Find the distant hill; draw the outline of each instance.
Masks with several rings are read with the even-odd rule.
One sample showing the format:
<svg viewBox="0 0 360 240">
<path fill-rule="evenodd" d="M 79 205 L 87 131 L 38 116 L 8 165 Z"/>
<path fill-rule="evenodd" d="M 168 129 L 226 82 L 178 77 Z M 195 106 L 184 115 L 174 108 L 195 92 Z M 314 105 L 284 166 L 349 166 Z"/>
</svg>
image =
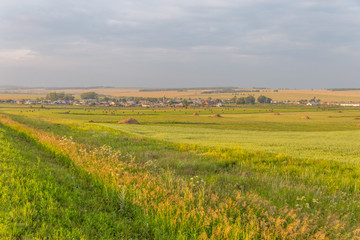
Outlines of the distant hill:
<svg viewBox="0 0 360 240">
<path fill-rule="evenodd" d="M 0 89 L 12 90 L 27 89 L 27 87 L 20 86 L 10 85 L 0 85 Z"/>
<path fill-rule="evenodd" d="M 116 87 L 106 86 L 94 86 L 90 87 L 59 87 L 43 88 L 46 90 L 62 90 L 77 89 L 101 89 L 114 88 Z"/>
<path fill-rule="evenodd" d="M 9 90 L 14 90 L 31 89 L 37 89 L 54 90 L 61 90 L 78 89 L 102 89 L 113 88 L 115 87 L 105 86 L 100 86 L 82 87 L 51 87 L 47 88 L 41 87 L 30 87 L 11 85 L 0 85 L 0 89 Z"/>
</svg>

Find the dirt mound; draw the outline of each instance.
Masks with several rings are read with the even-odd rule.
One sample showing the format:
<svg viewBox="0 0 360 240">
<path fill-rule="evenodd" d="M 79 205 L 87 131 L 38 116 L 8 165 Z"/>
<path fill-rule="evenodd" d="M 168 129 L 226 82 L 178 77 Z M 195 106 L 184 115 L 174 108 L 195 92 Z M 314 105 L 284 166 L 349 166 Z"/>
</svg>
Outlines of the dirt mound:
<svg viewBox="0 0 360 240">
<path fill-rule="evenodd" d="M 310 117 L 308 116 L 302 116 L 301 119 L 310 119 Z"/>
<path fill-rule="evenodd" d="M 211 117 L 221 117 L 221 115 L 219 114 L 215 114 L 211 115 Z"/>
<path fill-rule="evenodd" d="M 118 124 L 141 124 L 135 119 L 132 118 L 124 120 L 118 122 Z"/>
<path fill-rule="evenodd" d="M 200 115 L 196 112 L 194 112 L 193 115 L 195 116 Z"/>
<path fill-rule="evenodd" d="M 277 113 L 277 112 L 272 115 L 280 115 L 280 113 Z"/>
</svg>

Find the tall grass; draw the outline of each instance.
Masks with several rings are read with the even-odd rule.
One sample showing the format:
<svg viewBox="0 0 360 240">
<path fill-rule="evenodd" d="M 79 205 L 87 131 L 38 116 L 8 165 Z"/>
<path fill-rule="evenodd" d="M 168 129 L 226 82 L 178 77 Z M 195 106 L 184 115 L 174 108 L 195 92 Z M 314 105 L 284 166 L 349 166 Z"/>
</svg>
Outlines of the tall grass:
<svg viewBox="0 0 360 240">
<path fill-rule="evenodd" d="M 32 138 L 51 153 L 69 159 L 74 166 L 86 172 L 104 186 L 118 193 L 118 201 L 121 208 L 125 209 L 128 202 L 141 208 L 146 216 L 144 222 L 149 225 L 154 238 L 189 239 L 251 239 L 255 238 L 274 239 L 282 239 L 286 238 L 297 239 L 314 238 L 318 239 L 331 238 L 352 238 L 357 232 L 356 227 L 350 225 L 346 219 L 336 214 L 324 214 L 320 211 L 303 211 L 304 208 L 315 206 L 318 200 L 310 198 L 313 203 L 309 204 L 309 196 L 297 199 L 299 206 L 295 208 L 283 203 L 282 207 L 274 206 L 255 191 L 246 191 L 237 184 L 227 181 L 221 192 L 210 180 L 201 181 L 200 177 L 185 178 L 177 176 L 173 170 L 163 170 L 161 174 L 155 174 L 152 170 L 153 166 L 151 162 L 145 165 L 139 165 L 132 155 L 118 151 L 106 145 L 99 147 L 76 142 L 70 137 L 58 136 L 51 133 L 18 123 L 7 118 L 2 118 L 1 122 Z M 272 183 L 284 185 L 273 189 L 282 190 L 293 181 L 292 174 L 300 177 L 300 172 L 296 168 L 310 163 L 299 162 L 295 159 L 279 156 L 273 159 L 260 155 L 253 155 L 243 152 L 226 151 L 221 149 L 205 151 L 194 146 L 185 146 L 207 155 L 220 154 L 221 163 L 226 167 L 235 165 L 244 166 L 247 174 L 257 174 L 252 178 L 261 182 L 267 179 L 288 179 L 288 181 Z M 272 170 L 278 163 L 282 163 L 287 167 Z M 283 178 L 270 178 L 279 175 Z M 265 173 L 264 178 L 258 173 Z M 304 175 L 304 180 L 309 176 Z M 297 187 L 301 185 L 299 180 Z"/>
<path fill-rule="evenodd" d="M 105 196 L 103 187 L 67 167 L 61 162 L 39 148 L 36 143 L 23 134 L 14 131 L 0 124 L 0 239 L 137 239 L 152 238 L 148 227 L 142 223 L 141 211 L 134 214 L 135 210 L 128 208 L 125 215 L 120 212 L 118 203 L 113 201 L 111 196 Z"/>
</svg>

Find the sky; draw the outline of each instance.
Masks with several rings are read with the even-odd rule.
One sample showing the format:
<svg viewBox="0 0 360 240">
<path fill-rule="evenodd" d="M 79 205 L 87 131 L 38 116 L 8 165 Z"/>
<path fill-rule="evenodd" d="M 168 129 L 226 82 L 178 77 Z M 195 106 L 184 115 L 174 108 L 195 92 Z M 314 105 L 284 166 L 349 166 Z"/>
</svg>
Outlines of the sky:
<svg viewBox="0 0 360 240">
<path fill-rule="evenodd" d="M 221 86 L 248 87 L 290 88 L 304 89 L 360 87 L 360 1 L 344 0 L 300 0 L 296 1 L 282 0 L 148 0 L 60 0 L 0 0 L 0 85 L 13 85 L 33 87 L 78 87 L 101 86 L 128 87 L 192 87 Z"/>
</svg>

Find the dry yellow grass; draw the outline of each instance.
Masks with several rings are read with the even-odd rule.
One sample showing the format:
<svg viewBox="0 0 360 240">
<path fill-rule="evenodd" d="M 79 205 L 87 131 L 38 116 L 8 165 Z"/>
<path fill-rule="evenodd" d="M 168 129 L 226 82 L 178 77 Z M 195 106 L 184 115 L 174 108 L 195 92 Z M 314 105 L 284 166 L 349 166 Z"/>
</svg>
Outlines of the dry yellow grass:
<svg viewBox="0 0 360 240">
<path fill-rule="evenodd" d="M 252 93 L 256 98 L 260 95 L 264 95 L 278 101 L 283 101 L 287 100 L 291 101 L 295 101 L 303 99 L 311 99 L 314 97 L 323 101 L 336 102 L 360 102 L 360 90 L 356 91 L 340 91 L 318 90 L 280 90 L 276 92 L 266 89 L 259 92 L 250 93 L 244 92 L 235 96 L 242 97 Z M 64 92 L 73 94 L 77 97 L 79 97 L 81 93 L 91 91 L 98 92 L 96 93 L 116 97 L 162 97 L 164 96 L 172 98 L 176 97 L 183 98 L 221 98 L 225 99 L 234 97 L 234 94 L 230 93 L 201 94 L 202 90 L 189 90 L 184 92 L 172 91 L 139 92 L 140 88 L 98 88 L 94 89 L 75 89 L 57 90 L 57 92 Z M 15 99 L 28 98 L 35 99 L 41 97 L 45 97 L 46 94 L 55 90 L 39 89 L 23 89 L 21 90 L 7 90 L 6 94 L 0 94 L 0 99 Z"/>
<path fill-rule="evenodd" d="M 0 100 L 5 100 L 10 99 L 14 100 L 21 99 L 35 99 L 40 98 L 45 96 L 45 94 L 26 93 L 9 93 L 3 94 L 5 93 L 0 93 Z"/>
</svg>

